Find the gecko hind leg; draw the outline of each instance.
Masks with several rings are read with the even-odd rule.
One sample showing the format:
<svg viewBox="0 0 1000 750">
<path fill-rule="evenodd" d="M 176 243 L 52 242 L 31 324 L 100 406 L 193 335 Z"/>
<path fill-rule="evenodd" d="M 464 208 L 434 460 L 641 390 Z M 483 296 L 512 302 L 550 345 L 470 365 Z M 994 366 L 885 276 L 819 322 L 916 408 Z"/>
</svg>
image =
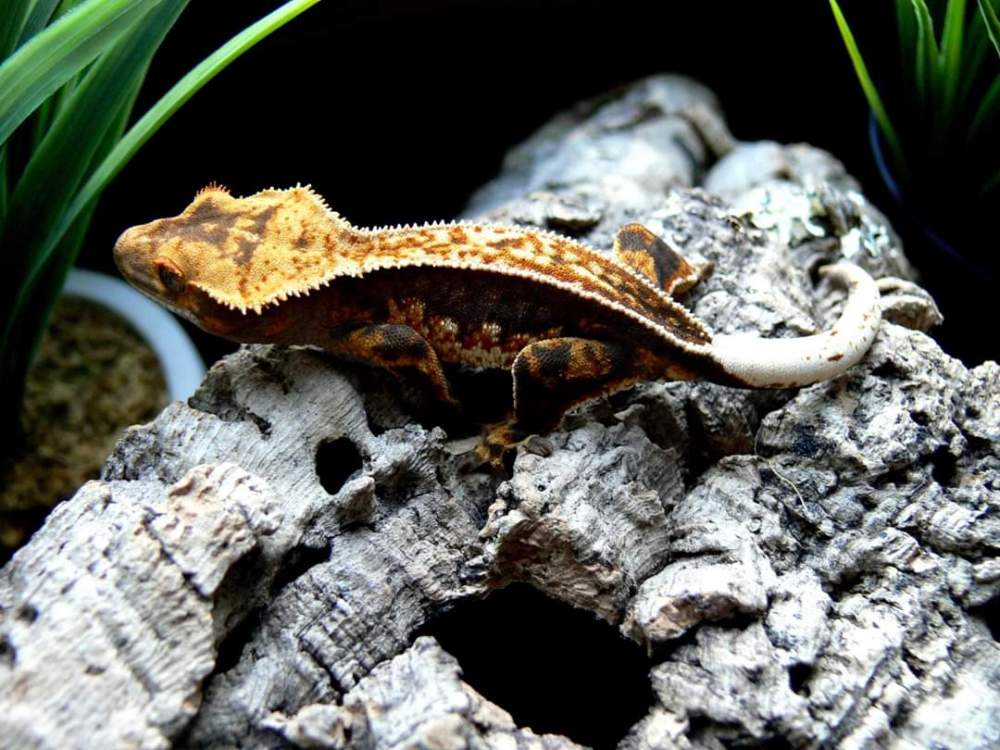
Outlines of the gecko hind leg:
<svg viewBox="0 0 1000 750">
<path fill-rule="evenodd" d="M 460 405 L 454 398 L 437 354 L 427 340 L 411 327 L 397 324 L 373 324 L 335 332 L 324 348 L 331 353 L 370 365 L 384 368 L 404 380 L 416 379 L 421 387 L 433 398 L 448 409 L 452 417 L 460 411 Z"/>
<path fill-rule="evenodd" d="M 475 451 L 477 459 L 492 466 L 495 471 L 509 474 L 509 460 L 515 448 L 533 436 L 548 433 L 559 425 L 566 411 L 580 403 L 625 388 L 640 379 L 642 374 L 634 371 L 628 348 L 620 344 L 580 338 L 565 337 L 539 341 L 526 346 L 518 355 L 513 364 L 514 411 L 510 420 L 490 428 Z"/>
<path fill-rule="evenodd" d="M 697 283 L 711 270 L 710 266 L 696 267 L 649 229 L 639 223 L 631 223 L 623 226 L 618 230 L 614 240 L 614 254 L 623 263 L 644 276 L 669 295 L 674 297 L 687 291 Z"/>
</svg>

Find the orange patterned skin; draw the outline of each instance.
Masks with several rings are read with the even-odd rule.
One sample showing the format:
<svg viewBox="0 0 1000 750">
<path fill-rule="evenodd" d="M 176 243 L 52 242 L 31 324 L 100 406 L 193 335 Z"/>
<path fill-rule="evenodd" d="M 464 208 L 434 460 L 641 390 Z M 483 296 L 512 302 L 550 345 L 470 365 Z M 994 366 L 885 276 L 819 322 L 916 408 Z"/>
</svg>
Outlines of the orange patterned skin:
<svg viewBox="0 0 1000 750">
<path fill-rule="evenodd" d="M 436 398 L 454 404 L 443 367 L 451 365 L 510 369 L 514 379 L 514 410 L 510 420 L 490 433 L 478 453 L 497 466 L 509 449 L 531 434 L 553 430 L 569 407 L 645 379 L 706 379 L 733 386 L 749 385 L 717 362 L 708 328 L 670 296 L 694 283 L 698 274 L 680 257 L 640 224 L 620 229 L 613 258 L 568 238 L 532 228 L 470 222 L 374 229 L 358 229 L 335 213 L 310 189 L 265 190 L 241 199 L 210 185 L 179 215 L 128 229 L 115 244 L 115 257 L 122 274 L 141 290 L 209 332 L 240 342 L 315 345 L 335 354 L 387 368 L 423 382 Z"/>
</svg>

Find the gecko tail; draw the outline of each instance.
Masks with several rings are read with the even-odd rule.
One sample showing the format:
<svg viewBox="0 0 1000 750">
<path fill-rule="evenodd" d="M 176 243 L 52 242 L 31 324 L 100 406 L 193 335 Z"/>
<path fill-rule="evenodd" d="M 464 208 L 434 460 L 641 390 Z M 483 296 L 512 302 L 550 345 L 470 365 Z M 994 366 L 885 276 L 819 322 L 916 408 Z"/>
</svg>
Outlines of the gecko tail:
<svg viewBox="0 0 1000 750">
<path fill-rule="evenodd" d="M 848 296 L 841 317 L 830 330 L 814 335 L 788 339 L 766 339 L 745 335 L 718 335 L 713 338 L 711 346 L 713 354 L 726 372 L 749 387 L 762 388 L 779 388 L 803 386 L 836 377 L 861 360 L 876 336 L 881 320 L 880 294 L 876 283 L 868 273 L 853 263 L 842 262 L 820 268 L 820 274 L 836 280 L 848 288 Z"/>
</svg>

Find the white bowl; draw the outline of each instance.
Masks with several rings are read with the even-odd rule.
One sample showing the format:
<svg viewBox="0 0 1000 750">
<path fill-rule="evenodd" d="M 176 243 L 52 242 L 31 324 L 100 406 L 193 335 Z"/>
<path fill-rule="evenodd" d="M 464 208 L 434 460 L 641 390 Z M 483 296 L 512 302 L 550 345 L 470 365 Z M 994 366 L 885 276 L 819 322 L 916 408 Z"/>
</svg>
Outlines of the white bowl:
<svg viewBox="0 0 1000 750">
<path fill-rule="evenodd" d="M 165 377 L 170 400 L 186 400 L 200 384 L 206 371 L 204 363 L 189 337 L 172 314 L 117 278 L 88 270 L 72 269 L 62 292 L 103 305 L 127 320 L 156 354 Z"/>
</svg>

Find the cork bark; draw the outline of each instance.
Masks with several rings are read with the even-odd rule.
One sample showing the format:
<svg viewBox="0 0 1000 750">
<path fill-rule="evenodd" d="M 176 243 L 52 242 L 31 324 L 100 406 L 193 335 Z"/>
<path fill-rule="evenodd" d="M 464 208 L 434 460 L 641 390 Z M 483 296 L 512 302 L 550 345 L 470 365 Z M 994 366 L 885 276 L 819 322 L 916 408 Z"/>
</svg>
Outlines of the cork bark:
<svg viewBox="0 0 1000 750">
<path fill-rule="evenodd" d="M 501 176 L 473 196 L 466 214 L 556 229 L 606 249 L 620 224 L 639 220 L 713 272 L 684 301 L 717 332 L 781 336 L 810 334 L 835 320 L 843 294 L 814 280 L 817 266 L 847 256 L 881 279 L 885 309 L 883 327 L 866 360 L 841 378 L 794 391 L 740 391 L 703 383 L 649 383 L 575 410 L 551 437 L 551 456 L 521 451 L 509 481 L 463 469 L 470 436 L 447 434 L 390 378 L 303 348 L 247 347 L 213 366 L 197 395 L 125 434 L 97 480 L 58 507 L 41 530 L 0 573 L 0 734 L 6 747 L 571 748 L 578 739 L 523 725 L 463 677 L 463 665 L 430 635 L 436 621 L 512 584 L 528 585 L 566 608 L 585 612 L 644 659 L 648 702 L 615 740 L 622 749 L 756 747 L 994 748 L 1000 739 L 1000 649 L 997 645 L 1000 529 L 1000 368 L 990 361 L 970 370 L 944 353 L 926 333 L 941 316 L 915 280 L 895 234 L 834 157 L 809 146 L 737 142 L 729 135 L 712 93 L 687 80 L 661 75 L 562 114 L 510 153 Z M 580 645 L 579 661 L 598 660 L 593 648 Z M 535 679 L 529 663 L 518 663 L 525 685 Z M 484 634 L 481 650 L 500 648 Z"/>
</svg>

